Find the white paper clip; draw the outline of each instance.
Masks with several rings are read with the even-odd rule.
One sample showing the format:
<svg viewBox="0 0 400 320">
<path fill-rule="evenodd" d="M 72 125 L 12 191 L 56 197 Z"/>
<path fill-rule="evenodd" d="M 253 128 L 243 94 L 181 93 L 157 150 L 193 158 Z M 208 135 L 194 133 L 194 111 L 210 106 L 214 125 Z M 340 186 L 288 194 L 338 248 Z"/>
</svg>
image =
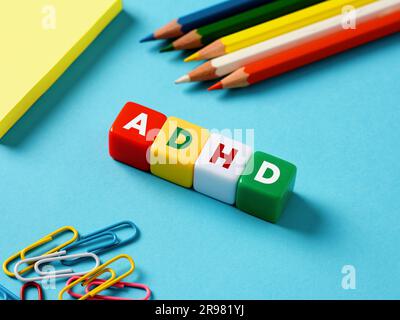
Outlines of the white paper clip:
<svg viewBox="0 0 400 320">
<path fill-rule="evenodd" d="M 55 252 L 55 253 L 29 258 L 20 261 L 15 264 L 14 271 L 16 278 L 24 282 L 34 281 L 38 281 L 50 279 L 67 278 L 74 276 L 80 276 L 85 274 L 91 271 L 96 268 L 100 265 L 100 259 L 96 254 L 88 252 L 76 254 L 66 255 L 66 250 Z M 59 261 L 71 259 L 82 258 L 89 258 L 93 258 L 95 262 L 95 266 L 91 269 L 86 271 L 76 272 L 71 268 L 59 270 L 45 271 L 41 270 L 40 266 L 46 263 L 50 263 L 55 261 Z M 34 270 L 41 276 L 26 278 L 21 276 L 18 271 L 20 264 L 31 264 L 34 263 Z"/>
</svg>

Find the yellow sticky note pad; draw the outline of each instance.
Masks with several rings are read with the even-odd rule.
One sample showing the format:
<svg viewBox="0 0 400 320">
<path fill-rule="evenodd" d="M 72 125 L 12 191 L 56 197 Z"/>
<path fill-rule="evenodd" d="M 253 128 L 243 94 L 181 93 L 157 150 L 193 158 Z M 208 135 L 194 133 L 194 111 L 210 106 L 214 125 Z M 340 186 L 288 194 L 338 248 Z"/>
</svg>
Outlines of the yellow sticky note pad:
<svg viewBox="0 0 400 320">
<path fill-rule="evenodd" d="M 194 165 L 202 149 L 206 143 L 209 136 L 209 131 L 203 128 L 181 119 L 173 117 L 169 117 L 158 134 L 150 150 L 150 169 L 153 174 L 182 186 L 189 188 L 193 186 L 193 181 Z"/>
<path fill-rule="evenodd" d="M 117 15 L 123 9 L 121 0 L 9 0 L 0 2 L 0 139 L 31 106 L 63 73 L 98 35 Z"/>
</svg>

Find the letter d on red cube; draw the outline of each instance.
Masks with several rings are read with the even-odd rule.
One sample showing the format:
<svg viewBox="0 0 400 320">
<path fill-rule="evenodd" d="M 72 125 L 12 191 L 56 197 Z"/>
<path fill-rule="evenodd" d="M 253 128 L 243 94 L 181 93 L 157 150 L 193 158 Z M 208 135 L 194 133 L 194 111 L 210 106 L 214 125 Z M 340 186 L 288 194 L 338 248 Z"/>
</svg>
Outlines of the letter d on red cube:
<svg viewBox="0 0 400 320">
<path fill-rule="evenodd" d="M 167 118 L 164 114 L 158 112 L 138 104 L 132 102 L 128 102 L 121 111 L 114 122 L 109 132 L 109 153 L 114 159 L 129 165 L 145 171 L 150 171 L 150 165 L 148 161 L 148 154 L 150 147 Z"/>
</svg>

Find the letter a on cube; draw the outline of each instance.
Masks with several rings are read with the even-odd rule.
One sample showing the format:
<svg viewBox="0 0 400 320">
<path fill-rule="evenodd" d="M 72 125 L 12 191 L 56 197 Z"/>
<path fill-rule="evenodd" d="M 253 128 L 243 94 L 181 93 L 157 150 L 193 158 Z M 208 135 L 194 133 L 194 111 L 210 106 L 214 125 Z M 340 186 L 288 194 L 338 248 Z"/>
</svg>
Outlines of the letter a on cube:
<svg viewBox="0 0 400 320">
<path fill-rule="evenodd" d="M 252 151 L 251 147 L 221 135 L 212 133 L 195 164 L 194 175 L 194 189 L 197 191 L 216 199 L 229 204 L 235 204 L 237 185 L 238 181 L 245 168 L 247 163 L 252 155 Z"/>
<path fill-rule="evenodd" d="M 173 117 L 169 117 L 160 131 L 151 148 L 150 155 L 150 160 L 151 164 L 150 169 L 153 174 L 167 180 L 188 188 L 192 187 L 193 183 L 194 164 L 207 140 L 209 136 L 208 130 L 181 119 Z"/>
<path fill-rule="evenodd" d="M 152 144 L 159 131 L 165 122 L 167 117 L 163 114 L 138 104 L 129 101 L 123 108 L 113 124 L 109 132 L 109 150 L 110 154 L 114 159 L 129 165 L 145 171 L 150 171 L 149 156 L 149 151 Z"/>
<path fill-rule="evenodd" d="M 253 170 L 249 170 L 245 169 L 245 173 L 250 173 L 241 175 L 238 183 L 236 199 L 236 206 L 241 210 L 249 213 L 262 219 L 275 223 L 279 218 L 294 187 L 297 169 L 293 164 L 257 150 L 248 163 L 254 166 Z"/>
</svg>

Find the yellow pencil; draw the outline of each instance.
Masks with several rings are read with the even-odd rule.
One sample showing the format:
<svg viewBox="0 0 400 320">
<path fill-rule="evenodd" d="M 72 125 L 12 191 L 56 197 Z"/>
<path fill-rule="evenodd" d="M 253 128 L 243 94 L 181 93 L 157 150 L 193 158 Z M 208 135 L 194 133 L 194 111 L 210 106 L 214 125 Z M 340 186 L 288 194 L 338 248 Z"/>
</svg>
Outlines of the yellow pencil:
<svg viewBox="0 0 400 320">
<path fill-rule="evenodd" d="M 258 25 L 224 37 L 217 40 L 185 59 L 186 62 L 196 60 L 201 60 L 213 58 L 247 47 L 283 34 L 311 24 L 331 17 L 343 13 L 348 13 L 350 9 L 362 6 L 377 0 L 327 0 L 327 1 L 270 21 Z"/>
</svg>

